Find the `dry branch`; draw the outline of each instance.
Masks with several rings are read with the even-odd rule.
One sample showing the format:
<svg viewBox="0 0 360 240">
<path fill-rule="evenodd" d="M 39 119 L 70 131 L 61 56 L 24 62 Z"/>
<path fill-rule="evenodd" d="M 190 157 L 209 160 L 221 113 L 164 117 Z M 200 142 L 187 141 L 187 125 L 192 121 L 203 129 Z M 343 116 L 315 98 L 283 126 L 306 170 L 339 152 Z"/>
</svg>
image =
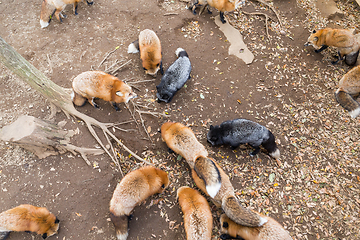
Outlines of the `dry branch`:
<svg viewBox="0 0 360 240">
<path fill-rule="evenodd" d="M 93 126 L 100 128 L 103 132 L 107 134 L 119 144 L 123 148 L 138 160 L 152 165 L 152 164 L 144 160 L 125 146 L 116 136 L 109 131 L 108 127 L 110 127 L 114 124 L 100 122 L 93 118 L 76 110 L 71 100 L 71 89 L 67 89 L 59 86 L 50 80 L 41 72 L 28 62 L 0 37 L 0 60 L 5 66 L 11 70 L 23 80 L 36 90 L 43 96 L 56 106 L 62 109 L 62 110 L 67 116 L 71 115 L 83 120 L 88 128 L 90 132 L 103 149 L 110 157 L 117 167 L 121 170 L 119 163 L 116 160 L 116 155 L 111 154 L 102 142 L 95 131 Z"/>
<path fill-rule="evenodd" d="M 259 12 L 254 12 L 248 13 L 250 12 L 241 11 L 245 14 L 250 15 L 261 15 L 265 16 L 265 21 L 266 31 L 268 39 L 270 39 L 269 37 L 268 26 L 268 22 L 269 16 L 267 14 Z"/>
<path fill-rule="evenodd" d="M 283 27 L 282 22 L 278 13 L 274 7 L 268 3 L 267 3 L 262 0 L 254 0 L 256 1 L 267 6 L 268 7 L 274 12 L 278 20 L 281 27 Z"/>
</svg>

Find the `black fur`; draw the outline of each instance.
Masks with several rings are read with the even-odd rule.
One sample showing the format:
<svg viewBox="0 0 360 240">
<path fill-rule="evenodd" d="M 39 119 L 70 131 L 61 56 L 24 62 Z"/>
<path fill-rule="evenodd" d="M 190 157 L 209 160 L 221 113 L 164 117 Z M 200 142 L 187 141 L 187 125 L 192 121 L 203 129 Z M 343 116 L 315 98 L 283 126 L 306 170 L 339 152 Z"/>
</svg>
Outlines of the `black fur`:
<svg viewBox="0 0 360 240">
<path fill-rule="evenodd" d="M 326 45 L 321 45 L 323 46 L 319 49 L 316 49 L 315 52 L 318 53 L 319 53 L 329 47 Z"/>
<path fill-rule="evenodd" d="M 43 239 L 46 239 L 47 237 L 47 233 L 44 233 L 42 236 Z"/>
<path fill-rule="evenodd" d="M 190 77 L 191 68 L 191 64 L 186 51 L 181 51 L 178 55 L 178 59 L 167 69 L 161 80 L 160 85 L 156 86 L 157 90 L 157 94 L 158 102 L 163 101 L 169 103 L 172 99 L 176 92 L 183 87 L 183 86 Z"/>
<path fill-rule="evenodd" d="M 234 120 L 226 121 L 217 126 L 210 126 L 210 129 L 207 135 L 207 141 L 213 145 L 230 145 L 232 150 L 233 149 L 237 148 L 239 145 L 247 143 L 254 148 L 254 151 L 249 154 L 252 156 L 256 155 L 260 150 L 260 144 L 270 153 L 274 153 L 277 149 L 274 135 L 265 127 L 259 124 L 249 120 L 243 119 L 236 119 Z"/>
<path fill-rule="evenodd" d="M 357 53 L 349 54 L 348 53 L 345 57 L 345 62 L 348 66 L 352 66 L 356 64 L 359 53 L 359 51 L 355 52 Z"/>
</svg>

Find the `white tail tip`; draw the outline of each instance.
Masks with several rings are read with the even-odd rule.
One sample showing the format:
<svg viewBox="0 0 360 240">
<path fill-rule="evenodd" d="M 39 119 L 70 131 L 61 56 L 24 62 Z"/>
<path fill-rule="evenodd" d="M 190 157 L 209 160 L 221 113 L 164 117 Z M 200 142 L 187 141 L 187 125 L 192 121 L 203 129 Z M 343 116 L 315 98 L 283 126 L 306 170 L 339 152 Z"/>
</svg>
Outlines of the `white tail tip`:
<svg viewBox="0 0 360 240">
<path fill-rule="evenodd" d="M 48 26 L 49 24 L 49 22 L 46 22 L 40 19 L 40 22 L 41 28 L 44 28 Z"/>
<path fill-rule="evenodd" d="M 176 56 L 179 56 L 179 53 L 183 51 L 186 51 L 182 48 L 178 48 L 175 52 Z"/>
<path fill-rule="evenodd" d="M 128 53 L 138 53 L 139 51 L 133 43 L 131 43 L 128 47 Z"/>
<path fill-rule="evenodd" d="M 260 221 L 259 226 L 261 226 L 265 224 L 265 223 L 269 221 L 265 218 L 261 217 L 260 216 Z"/>
<path fill-rule="evenodd" d="M 127 232 L 123 234 L 117 234 L 117 239 L 120 240 L 126 240 L 128 236 L 128 232 Z"/>
<path fill-rule="evenodd" d="M 214 198 L 217 194 L 221 187 L 221 183 L 217 183 L 215 184 L 206 186 L 206 190 L 210 197 Z"/>
<path fill-rule="evenodd" d="M 276 159 L 278 159 L 280 157 L 280 153 L 279 149 L 276 149 L 276 151 L 268 154 L 271 154 L 269 155 Z"/>
<path fill-rule="evenodd" d="M 354 110 L 349 112 L 349 113 L 352 118 L 356 118 L 360 113 L 360 107 L 358 108 L 357 108 Z"/>
</svg>

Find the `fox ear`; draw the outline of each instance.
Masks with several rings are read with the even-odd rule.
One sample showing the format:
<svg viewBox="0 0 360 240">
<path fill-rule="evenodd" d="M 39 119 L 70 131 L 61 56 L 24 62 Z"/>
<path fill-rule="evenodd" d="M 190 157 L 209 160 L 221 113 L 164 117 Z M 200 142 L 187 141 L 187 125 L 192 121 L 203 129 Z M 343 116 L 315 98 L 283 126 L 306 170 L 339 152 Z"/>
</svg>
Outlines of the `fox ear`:
<svg viewBox="0 0 360 240">
<path fill-rule="evenodd" d="M 55 224 L 60 222 L 58 218 L 56 216 Z"/>
<path fill-rule="evenodd" d="M 42 236 L 43 239 L 46 239 L 47 237 L 47 233 L 44 233 Z"/>
<path fill-rule="evenodd" d="M 313 30 L 313 33 L 316 33 L 316 30 Z"/>
<path fill-rule="evenodd" d="M 210 130 L 213 130 L 214 129 L 213 125 L 210 125 Z"/>
<path fill-rule="evenodd" d="M 124 96 L 122 92 L 118 91 L 117 90 L 116 95 L 121 97 Z"/>
</svg>

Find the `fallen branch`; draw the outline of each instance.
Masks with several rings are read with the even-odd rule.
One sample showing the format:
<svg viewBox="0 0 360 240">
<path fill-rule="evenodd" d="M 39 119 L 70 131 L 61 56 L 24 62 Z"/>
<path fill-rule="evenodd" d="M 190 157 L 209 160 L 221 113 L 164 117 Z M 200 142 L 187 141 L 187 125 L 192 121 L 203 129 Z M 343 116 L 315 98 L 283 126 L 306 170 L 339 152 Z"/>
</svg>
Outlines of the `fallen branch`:
<svg viewBox="0 0 360 240">
<path fill-rule="evenodd" d="M 262 0 L 254 0 L 256 1 L 267 6 L 268 7 L 274 12 L 278 20 L 281 27 L 283 27 L 282 22 L 279 15 L 274 7 L 268 3 L 267 3 Z"/>
<path fill-rule="evenodd" d="M 109 73 L 112 75 L 116 74 L 114 73 L 116 72 L 123 67 L 131 62 L 132 61 L 130 58 L 130 60 L 120 66 L 114 70 Z"/>
<path fill-rule="evenodd" d="M 265 20 L 266 32 L 268 39 L 270 40 L 269 36 L 268 27 L 268 22 L 269 16 L 267 14 L 259 12 L 254 12 L 248 13 L 250 12 L 241 11 L 245 14 L 250 15 L 261 15 L 265 16 Z"/>
<path fill-rule="evenodd" d="M 108 154 L 114 163 L 119 169 L 121 172 L 121 168 L 118 161 L 116 161 L 116 155 L 111 154 L 100 139 L 94 130 L 93 126 L 100 128 L 103 132 L 107 134 L 129 153 L 138 160 L 151 165 L 154 165 L 144 160 L 124 145 L 114 134 L 110 132 L 108 128 L 114 126 L 114 124 L 108 123 L 102 123 L 91 117 L 76 110 L 71 100 L 71 89 L 67 89 L 60 86 L 49 80 L 46 76 L 27 61 L 9 45 L 0 37 L 0 60 L 5 66 L 11 70 L 38 92 L 56 106 L 60 108 L 69 119 L 71 114 L 73 116 L 83 120 L 86 124 L 87 128 L 106 153 Z M 108 141 L 109 145 L 112 144 Z"/>
<path fill-rule="evenodd" d="M 119 47 L 118 45 L 115 49 L 107 53 L 104 58 L 100 63 L 98 66 L 99 69 L 101 65 L 105 62 L 108 57 L 118 49 L 119 49 Z"/>
</svg>

